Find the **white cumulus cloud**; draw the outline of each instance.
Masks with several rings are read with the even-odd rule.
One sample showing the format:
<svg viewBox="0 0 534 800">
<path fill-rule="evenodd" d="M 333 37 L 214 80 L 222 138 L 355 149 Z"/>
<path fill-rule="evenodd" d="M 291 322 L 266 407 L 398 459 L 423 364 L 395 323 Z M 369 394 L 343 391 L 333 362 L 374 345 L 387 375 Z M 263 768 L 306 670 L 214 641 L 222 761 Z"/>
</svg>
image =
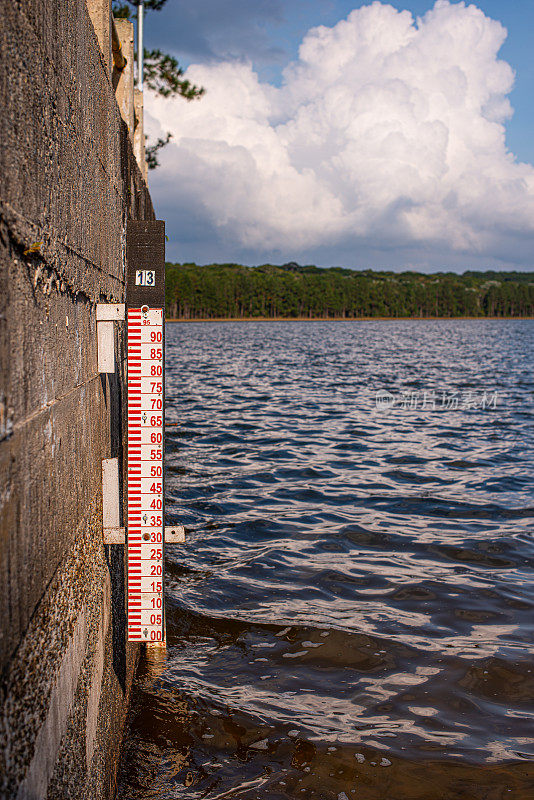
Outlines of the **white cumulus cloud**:
<svg viewBox="0 0 534 800">
<path fill-rule="evenodd" d="M 515 77 L 509 65 L 497 57 L 507 31 L 475 6 L 439 0 L 421 19 L 377 1 L 355 10 L 333 27 L 311 28 L 300 46 L 298 60 L 287 68 L 280 88 L 261 83 L 250 65 L 238 62 L 191 65 L 186 77 L 208 89 L 202 100 L 190 103 L 149 95 L 146 100 L 149 130 L 154 136 L 170 130 L 174 140 L 161 154 L 162 165 L 152 185 L 166 194 L 167 204 L 192 205 L 207 227 L 217 230 L 224 239 L 250 251 L 286 250 L 291 256 L 318 248 L 418 248 L 506 257 L 505 252 L 532 242 L 534 231 L 534 167 L 516 161 L 506 147 L 505 124 L 512 112 L 508 99 Z"/>
</svg>

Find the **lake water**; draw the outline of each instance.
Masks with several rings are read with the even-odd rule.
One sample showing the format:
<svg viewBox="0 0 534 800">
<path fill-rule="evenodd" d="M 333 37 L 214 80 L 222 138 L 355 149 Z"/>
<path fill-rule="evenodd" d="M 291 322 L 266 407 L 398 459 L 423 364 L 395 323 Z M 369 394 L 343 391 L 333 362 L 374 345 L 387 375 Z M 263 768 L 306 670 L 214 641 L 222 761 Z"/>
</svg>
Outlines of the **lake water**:
<svg viewBox="0 0 534 800">
<path fill-rule="evenodd" d="M 159 665 L 154 653 L 142 663 L 136 685 L 118 796 L 123 800 L 193 799 L 286 800 L 291 797 L 336 800 L 532 800 L 534 796 L 534 508 L 533 497 L 534 455 L 533 414 L 534 321 L 435 321 L 179 323 L 167 325 L 167 517 L 186 526 L 187 544 L 166 548 L 168 659 Z"/>
</svg>

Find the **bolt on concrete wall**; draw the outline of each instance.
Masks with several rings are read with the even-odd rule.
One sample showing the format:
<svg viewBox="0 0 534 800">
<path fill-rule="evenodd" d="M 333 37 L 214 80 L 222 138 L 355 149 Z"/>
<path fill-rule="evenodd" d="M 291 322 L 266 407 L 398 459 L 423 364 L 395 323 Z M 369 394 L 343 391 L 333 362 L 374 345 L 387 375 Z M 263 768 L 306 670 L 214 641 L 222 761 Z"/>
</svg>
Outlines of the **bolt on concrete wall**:
<svg viewBox="0 0 534 800">
<path fill-rule="evenodd" d="M 101 23 L 102 50 L 84 0 L 16 0 L 2 4 L 3 21 L 0 30 L 0 133 L 0 393 L 0 700 L 0 797 L 21 798 L 111 798 L 118 754 L 137 650 L 126 643 L 123 548 L 102 545 L 101 459 L 123 456 L 124 336 L 117 331 L 117 373 L 103 376 L 97 373 L 96 302 L 124 302 L 126 219 L 154 219 L 151 201 L 115 98 L 109 40 L 109 0 L 88 0 Z"/>
</svg>

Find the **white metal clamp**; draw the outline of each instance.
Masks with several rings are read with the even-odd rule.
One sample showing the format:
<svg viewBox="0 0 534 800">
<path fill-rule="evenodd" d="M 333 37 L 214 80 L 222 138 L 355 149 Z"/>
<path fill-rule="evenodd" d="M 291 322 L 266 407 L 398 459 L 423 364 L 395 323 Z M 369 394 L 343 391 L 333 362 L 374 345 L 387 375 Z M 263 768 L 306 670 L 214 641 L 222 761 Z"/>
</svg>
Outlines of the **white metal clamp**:
<svg viewBox="0 0 534 800">
<path fill-rule="evenodd" d="M 111 458 L 102 460 L 103 513 L 103 538 L 104 544 L 125 544 L 126 538 L 126 528 L 120 526 L 119 464 L 117 458 Z M 185 530 L 183 525 L 164 526 L 164 539 L 166 544 L 177 544 L 185 542 Z"/>
<path fill-rule="evenodd" d="M 112 304 L 98 303 L 96 307 L 97 333 L 98 357 L 98 373 L 115 373 L 115 339 L 114 322 L 125 321 L 125 304 Z"/>
</svg>

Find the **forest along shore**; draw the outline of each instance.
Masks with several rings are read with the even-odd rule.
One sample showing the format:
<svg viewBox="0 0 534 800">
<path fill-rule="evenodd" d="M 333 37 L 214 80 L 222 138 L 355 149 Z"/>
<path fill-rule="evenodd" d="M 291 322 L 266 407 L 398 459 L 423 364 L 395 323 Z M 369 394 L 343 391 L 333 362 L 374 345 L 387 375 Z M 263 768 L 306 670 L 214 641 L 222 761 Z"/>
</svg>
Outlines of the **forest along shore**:
<svg viewBox="0 0 534 800">
<path fill-rule="evenodd" d="M 190 264 L 166 264 L 166 314 L 168 320 L 262 320 L 291 319 L 296 320 L 355 319 L 534 318 L 534 272 L 478 272 L 421 274 L 414 272 L 358 271 L 339 267 L 325 268 L 301 266 L 293 262 L 282 266 L 266 265 L 251 267 L 235 264 L 214 264 L 201 266 Z"/>
<path fill-rule="evenodd" d="M 386 322 L 405 321 L 445 321 L 453 319 L 464 320 L 491 320 L 495 321 L 506 320 L 533 320 L 534 316 L 525 317 L 497 316 L 489 317 L 475 316 L 467 317 L 417 317 L 412 317 L 220 317 L 166 318 L 166 322 L 194 323 L 211 322 L 209 323 L 220 322 L 349 322 L 382 321 Z"/>
</svg>

